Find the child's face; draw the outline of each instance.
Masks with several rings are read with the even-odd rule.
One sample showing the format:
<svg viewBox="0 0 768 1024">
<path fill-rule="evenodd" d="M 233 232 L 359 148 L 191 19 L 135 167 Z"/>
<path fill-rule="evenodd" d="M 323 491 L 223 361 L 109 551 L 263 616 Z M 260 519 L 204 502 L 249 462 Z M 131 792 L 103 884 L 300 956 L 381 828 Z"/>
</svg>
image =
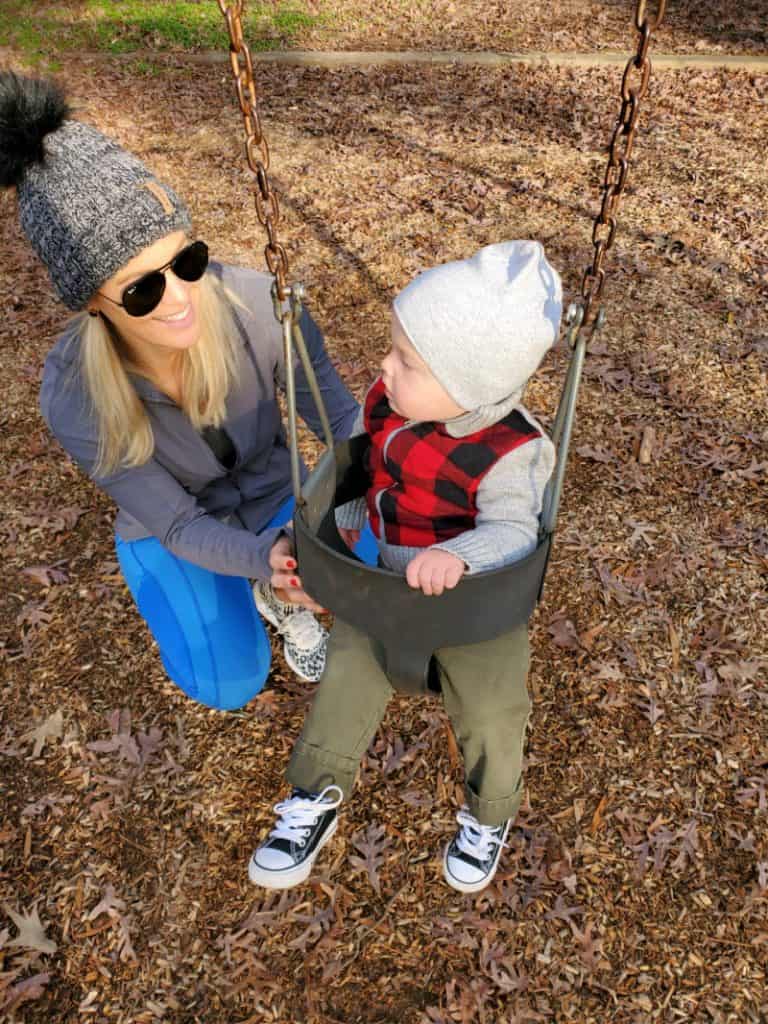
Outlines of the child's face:
<svg viewBox="0 0 768 1024">
<path fill-rule="evenodd" d="M 393 311 L 391 331 L 392 347 L 381 363 L 382 378 L 390 405 L 395 412 L 406 419 L 420 421 L 444 421 L 460 415 L 465 411 L 452 399 L 433 375 L 405 334 L 395 313 Z"/>
</svg>

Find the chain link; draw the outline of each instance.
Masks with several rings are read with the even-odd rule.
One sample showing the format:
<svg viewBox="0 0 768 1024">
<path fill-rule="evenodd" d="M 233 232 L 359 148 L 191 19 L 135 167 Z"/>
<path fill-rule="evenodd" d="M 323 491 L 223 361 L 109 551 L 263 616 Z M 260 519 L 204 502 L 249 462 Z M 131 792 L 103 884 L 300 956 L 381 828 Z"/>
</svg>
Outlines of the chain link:
<svg viewBox="0 0 768 1024">
<path fill-rule="evenodd" d="M 666 5 L 666 0 L 657 0 L 657 13 L 655 18 L 649 20 L 646 14 L 647 0 L 638 0 L 636 9 L 635 20 L 635 25 L 638 31 L 642 31 L 643 25 L 647 23 L 652 31 L 659 27 L 663 19 Z"/>
<path fill-rule="evenodd" d="M 635 15 L 635 26 L 640 35 L 636 52 L 627 63 L 621 83 L 621 107 L 609 147 L 609 155 L 602 186 L 603 196 L 601 207 L 593 226 L 592 239 L 594 250 L 592 262 L 584 271 L 581 288 L 584 305 L 583 325 L 588 325 L 596 318 L 605 280 L 604 261 L 615 237 L 619 204 L 626 185 L 630 161 L 636 133 L 640 103 L 648 91 L 651 73 L 651 63 L 648 55 L 652 31 L 662 23 L 667 0 L 656 0 L 657 11 L 654 17 L 646 14 L 647 0 L 637 0 Z"/>
<path fill-rule="evenodd" d="M 276 192 L 272 189 L 268 175 L 270 160 L 269 148 L 262 127 L 251 55 L 244 37 L 242 18 L 244 11 L 244 0 L 216 0 L 225 20 L 230 39 L 230 60 L 238 102 L 242 113 L 246 136 L 245 149 L 248 165 L 254 176 L 253 190 L 256 211 L 259 221 L 266 229 L 268 240 L 265 250 L 265 257 L 268 268 L 274 276 L 278 298 L 282 303 L 290 292 L 287 283 L 289 270 L 287 252 L 278 239 L 278 225 L 280 221 L 280 208 Z"/>
</svg>

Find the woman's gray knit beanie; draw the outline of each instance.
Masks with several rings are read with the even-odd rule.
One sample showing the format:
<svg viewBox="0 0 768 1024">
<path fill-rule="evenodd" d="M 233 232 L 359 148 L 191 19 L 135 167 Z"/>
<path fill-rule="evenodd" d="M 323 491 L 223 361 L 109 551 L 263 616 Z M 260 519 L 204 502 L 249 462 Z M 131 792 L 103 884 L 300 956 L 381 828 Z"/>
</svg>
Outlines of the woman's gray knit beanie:
<svg viewBox="0 0 768 1024">
<path fill-rule="evenodd" d="M 0 74 L 0 185 L 17 186 L 21 227 L 47 269 L 55 288 L 64 303 L 72 310 L 80 310 L 108 279 L 147 246 L 176 230 L 191 231 L 191 221 L 187 208 L 173 190 L 160 182 L 144 164 L 95 128 L 69 118 L 69 108 L 54 82 L 25 78 L 6 71 Z"/>
</svg>

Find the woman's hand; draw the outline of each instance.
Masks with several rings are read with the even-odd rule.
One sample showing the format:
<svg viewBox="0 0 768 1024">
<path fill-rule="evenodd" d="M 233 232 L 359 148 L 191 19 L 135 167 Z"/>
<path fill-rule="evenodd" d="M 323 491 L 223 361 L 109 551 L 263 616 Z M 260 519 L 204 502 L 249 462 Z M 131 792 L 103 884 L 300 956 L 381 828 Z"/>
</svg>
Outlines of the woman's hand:
<svg viewBox="0 0 768 1024">
<path fill-rule="evenodd" d="M 322 613 L 326 610 L 319 605 L 303 590 L 301 581 L 296 572 L 297 564 L 292 542 L 287 536 L 283 535 L 276 542 L 271 549 L 269 557 L 269 564 L 273 571 L 270 582 L 277 595 L 281 600 L 300 605 L 316 613 Z"/>
<path fill-rule="evenodd" d="M 439 596 L 446 589 L 451 589 L 455 587 L 466 570 L 466 566 L 462 559 L 449 552 L 436 549 L 427 549 L 409 562 L 406 568 L 406 580 L 413 589 L 421 589 L 426 596 Z"/>
<path fill-rule="evenodd" d="M 352 551 L 359 541 L 361 536 L 361 529 L 351 529 L 337 526 L 338 532 L 342 539 L 351 551 Z"/>
</svg>

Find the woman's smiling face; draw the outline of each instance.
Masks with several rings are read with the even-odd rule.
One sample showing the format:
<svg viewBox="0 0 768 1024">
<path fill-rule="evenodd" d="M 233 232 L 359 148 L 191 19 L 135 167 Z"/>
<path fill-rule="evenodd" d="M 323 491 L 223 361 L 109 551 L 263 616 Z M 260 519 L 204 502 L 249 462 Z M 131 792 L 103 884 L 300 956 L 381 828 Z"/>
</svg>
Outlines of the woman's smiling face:
<svg viewBox="0 0 768 1024">
<path fill-rule="evenodd" d="M 169 264 L 190 241 L 184 231 L 177 231 L 148 246 L 111 277 L 92 298 L 87 307 L 90 311 L 100 312 L 112 323 L 120 336 L 130 345 L 152 345 L 179 351 L 192 347 L 198 341 L 200 332 L 199 303 L 199 282 L 187 282 L 177 277 L 169 266 L 165 271 L 165 290 L 158 306 L 145 316 L 137 317 L 130 316 L 121 305 L 123 291 L 143 276 Z"/>
</svg>

